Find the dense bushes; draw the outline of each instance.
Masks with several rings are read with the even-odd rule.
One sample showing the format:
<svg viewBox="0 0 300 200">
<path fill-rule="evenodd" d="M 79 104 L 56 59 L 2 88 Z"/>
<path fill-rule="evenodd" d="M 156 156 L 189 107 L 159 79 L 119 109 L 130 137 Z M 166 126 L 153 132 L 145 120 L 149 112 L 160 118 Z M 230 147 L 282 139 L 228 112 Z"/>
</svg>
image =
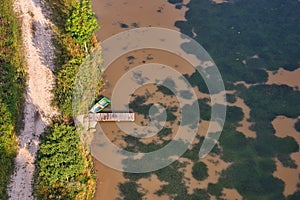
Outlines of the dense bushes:
<svg viewBox="0 0 300 200">
<path fill-rule="evenodd" d="M 16 156 L 17 148 L 17 143 L 15 137 L 15 132 L 19 131 L 21 124 L 20 122 L 22 111 L 23 94 L 25 86 L 25 76 L 23 62 L 23 58 L 21 52 L 22 41 L 20 28 L 15 14 L 12 7 L 12 0 L 4 0 L 0 2 L 0 117 L 0 190 L 0 199 L 7 199 L 6 188 L 10 178 L 10 176 L 14 168 L 14 157 Z"/>
<path fill-rule="evenodd" d="M 6 104 L 2 102 L 1 98 L 0 101 L 0 117 L 1 115 L 0 122 L 0 199 L 2 199 L 6 198 L 6 187 L 9 181 L 10 175 L 11 174 L 14 167 L 14 157 L 16 156 L 17 144 L 16 139 L 15 141 L 14 125 L 12 122 L 12 117 L 9 110 L 8 109 Z"/>
<path fill-rule="evenodd" d="M 56 25 L 55 30 L 55 37 L 54 42 L 57 50 L 56 53 L 56 67 L 55 74 L 56 76 L 55 87 L 53 91 L 54 94 L 53 105 L 58 107 L 64 117 L 69 118 L 72 116 L 72 91 L 77 73 L 80 65 L 81 65 L 91 49 L 97 45 L 97 41 L 93 32 L 99 27 L 95 17 L 91 9 L 91 0 L 83 0 L 79 1 L 73 0 L 69 1 L 65 0 L 53 1 L 47 0 L 49 6 L 53 11 L 53 19 Z M 84 23 L 84 26 L 76 23 Z"/>
<path fill-rule="evenodd" d="M 95 30 L 98 28 L 98 24 L 95 15 L 92 10 L 92 6 L 90 2 L 90 0 L 81 0 L 80 3 L 75 4 L 74 8 L 71 10 L 70 15 L 67 20 L 65 25 L 67 33 L 69 33 L 76 43 L 81 44 L 79 45 L 84 45 L 86 52 L 87 48 L 86 43 L 90 40 L 93 35 Z"/>
<path fill-rule="evenodd" d="M 94 192 L 94 184 L 93 175 L 90 170 L 90 163 L 85 160 L 90 157 L 83 152 L 85 152 L 79 142 L 79 138 L 74 127 L 70 126 L 55 124 L 47 129 L 41 139 L 41 144 L 36 161 L 37 167 L 35 174 L 35 186 L 36 196 L 40 199 L 79 199 L 77 200 L 91 199 Z"/>
<path fill-rule="evenodd" d="M 76 76 L 77 73 L 83 59 L 83 57 L 78 57 L 80 58 L 75 58 L 71 59 L 68 63 L 62 66 L 60 70 L 57 70 L 56 82 L 56 86 L 53 91 L 54 95 L 55 94 L 53 103 L 59 107 L 63 115 L 67 117 L 71 117 L 72 115 L 72 100 L 73 88 Z"/>
<path fill-rule="evenodd" d="M 46 130 L 41 139 L 41 145 L 36 162 L 37 169 L 35 173 L 35 196 L 39 199 L 65 199 L 92 200 L 95 190 L 95 181 L 91 157 L 92 156 L 87 154 L 80 141 L 79 136 L 72 122 L 72 98 L 74 82 L 79 68 L 88 54 L 96 44 L 96 40 L 93 32 L 98 25 L 96 19 L 91 10 L 91 1 L 87 0 L 63 0 L 53 1 L 47 0 L 48 5 L 52 10 L 52 16 L 55 26 L 53 27 L 55 34 L 54 43 L 56 47 L 56 53 L 55 86 L 52 92 L 54 93 L 53 105 L 58 107 L 62 115 L 57 121 Z M 82 19 L 87 23 L 91 23 L 91 27 L 86 27 L 75 23 L 81 23 L 75 19 Z M 84 28 L 89 28 L 88 31 Z M 62 122 L 61 118 L 65 119 Z"/>
</svg>

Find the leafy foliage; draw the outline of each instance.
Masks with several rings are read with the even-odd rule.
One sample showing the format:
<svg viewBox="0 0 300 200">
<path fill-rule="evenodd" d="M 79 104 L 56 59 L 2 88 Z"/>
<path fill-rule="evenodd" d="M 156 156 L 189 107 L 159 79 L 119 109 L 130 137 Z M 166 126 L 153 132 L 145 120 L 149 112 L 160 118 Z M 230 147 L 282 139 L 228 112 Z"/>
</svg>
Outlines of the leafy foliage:
<svg viewBox="0 0 300 200">
<path fill-rule="evenodd" d="M 72 97 L 74 84 L 76 76 L 76 75 L 81 64 L 83 59 L 83 57 L 77 57 L 79 58 L 74 58 L 68 61 L 68 63 L 64 64 L 61 69 L 57 72 L 56 81 L 56 86 L 53 90 L 54 95 L 54 99 L 55 105 L 57 105 L 60 109 L 64 115 L 69 117 L 72 116 Z"/>
<path fill-rule="evenodd" d="M 20 33 L 21 33 L 17 17 L 13 11 L 12 4 L 13 0 L 4 0 L 0 2 L 0 117 L 1 115 L 0 122 L 0 199 L 6 199 L 7 197 L 6 188 L 14 168 L 14 157 L 16 156 L 17 148 L 17 144 L 15 136 L 15 132 L 19 131 L 21 124 L 23 94 L 25 86 L 25 75 L 23 63 L 23 57 L 21 53 L 22 45 L 21 37 Z"/>
<path fill-rule="evenodd" d="M 54 124 L 46 130 L 42 138 L 42 143 L 39 150 L 36 163 L 37 169 L 35 173 L 35 192 L 38 199 L 91 199 L 93 195 L 94 185 L 93 175 L 90 173 L 89 164 L 86 160 L 87 155 L 85 155 L 83 148 L 80 144 L 78 135 L 74 127 L 70 126 Z"/>
<path fill-rule="evenodd" d="M 56 53 L 56 68 L 55 72 L 56 76 L 55 86 L 53 90 L 54 96 L 53 105 L 58 107 L 64 117 L 69 120 L 72 115 L 72 97 L 74 82 L 79 68 L 88 54 L 82 47 L 83 43 L 88 51 L 97 46 L 97 41 L 94 34 L 95 28 L 99 27 L 91 7 L 91 0 L 85 0 L 80 1 L 74 0 L 61 0 L 55 1 L 47 0 L 49 6 L 52 10 L 52 16 L 56 26 L 55 29 L 55 35 L 54 42 L 57 50 Z M 101 87 L 101 83 L 99 83 L 99 87 Z M 88 26 L 91 28 L 87 30 Z"/>
<path fill-rule="evenodd" d="M 54 93 L 53 105 L 58 107 L 62 115 L 58 121 L 50 126 L 42 137 L 41 145 L 36 162 L 35 183 L 35 196 L 39 199 L 75 199 L 82 200 L 87 199 L 92 199 L 95 191 L 95 182 L 91 156 L 87 154 L 81 143 L 78 135 L 72 123 L 72 92 L 76 75 L 80 66 L 84 60 L 87 54 L 77 40 L 66 29 L 66 25 L 71 14 L 79 4 L 77 0 L 60 0 L 56 1 L 46 0 L 48 8 L 52 9 L 52 16 L 55 26 L 53 27 L 55 33 L 54 42 L 56 49 L 56 63 L 55 76 L 56 74 L 55 86 L 52 92 Z M 81 37 L 84 37 L 85 47 L 89 50 L 96 46 L 97 41 L 92 32 L 85 36 L 81 35 Z M 84 0 L 84 9 L 91 9 L 91 1 Z M 86 28 L 82 26 L 77 26 L 78 30 Z M 72 21 L 72 26 L 76 26 L 75 21 Z M 89 20 L 89 18 L 84 18 L 84 20 Z M 62 118 L 64 122 L 60 120 Z"/>
<path fill-rule="evenodd" d="M 76 3 L 70 14 L 70 15 L 66 22 L 66 31 L 71 35 L 75 42 L 82 45 L 89 41 L 90 39 L 93 35 L 95 30 L 99 28 L 94 12 L 92 10 L 91 1 L 89 0 L 81 0 L 77 3 Z"/>
<path fill-rule="evenodd" d="M 6 104 L 2 102 L 1 98 L 0 101 L 0 116 L 1 114 L 0 123 L 0 193 L 0 199 L 3 199 L 7 197 L 6 194 L 6 187 L 9 181 L 10 175 L 11 174 L 14 167 L 14 160 L 13 160 L 16 155 L 17 145 L 15 138 L 14 131 L 14 129 L 12 121 L 12 117 L 8 109 Z"/>
</svg>

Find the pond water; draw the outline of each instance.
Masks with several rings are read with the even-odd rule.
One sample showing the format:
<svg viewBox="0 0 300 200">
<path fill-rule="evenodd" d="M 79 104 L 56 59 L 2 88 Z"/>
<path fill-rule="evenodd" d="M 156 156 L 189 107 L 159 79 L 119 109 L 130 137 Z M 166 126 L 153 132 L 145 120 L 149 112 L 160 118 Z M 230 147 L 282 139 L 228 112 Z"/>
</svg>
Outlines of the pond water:
<svg viewBox="0 0 300 200">
<path fill-rule="evenodd" d="M 176 6 L 165 0 L 93 0 L 93 8 L 102 27 L 97 33 L 97 38 L 101 42 L 113 35 L 121 32 L 127 30 L 140 27 L 161 27 L 179 31 L 175 24 L 176 21 L 186 21 L 185 15 L 188 10 L 184 5 L 189 1 L 184 0 L 181 6 Z M 160 63 L 172 67 L 181 73 L 190 75 L 194 72 L 194 68 L 185 60 L 171 53 L 165 51 L 152 49 L 145 49 L 147 50 L 131 52 L 118 58 L 110 66 L 105 72 L 103 76 L 105 83 L 103 90 L 103 96 L 111 97 L 114 86 L 121 77 L 128 71 L 142 64 L 153 63 Z M 107 200 L 116 199 L 121 196 L 118 185 L 127 181 L 123 173 L 110 168 L 95 159 L 93 160 L 97 178 L 97 188 L 94 200 Z M 193 189 L 202 188 L 206 189 L 209 183 L 217 183 L 222 171 L 230 166 L 230 163 L 226 163 L 218 157 L 208 157 L 203 161 L 209 168 L 208 172 L 209 176 L 207 180 L 202 183 L 193 179 L 191 171 L 192 169 L 192 162 L 185 162 L 188 164 L 181 170 L 184 172 L 185 184 L 191 194 Z M 133 93 L 137 96 L 149 95 L 148 103 L 160 103 L 166 106 L 178 106 L 178 102 L 176 98 L 157 92 L 157 87 L 153 84 L 144 85 Z M 276 73 L 268 72 L 268 80 L 267 84 L 285 84 L 294 87 L 299 87 L 299 69 L 291 72 L 281 69 Z M 159 180 L 156 175 L 152 175 L 148 178 L 139 179 L 138 183 L 148 199 L 166 199 L 171 198 L 164 195 L 159 197 L 155 193 L 160 187 L 166 183 Z M 237 98 L 236 102 L 229 104 L 231 106 L 236 106 L 242 108 L 244 114 L 244 118 L 239 124 L 238 131 L 242 132 L 247 138 L 256 139 L 256 133 L 249 128 L 253 123 L 248 121 L 251 111 L 241 98 Z M 290 181 L 291 173 L 284 170 L 291 170 L 294 178 L 299 171 L 299 167 L 296 169 L 285 169 L 276 161 L 277 169 L 274 173 L 275 176 L 285 181 L 286 183 L 284 195 L 292 194 L 296 189 L 297 179 Z M 108 138 L 116 145 L 120 147 L 126 147 L 126 142 L 122 139 L 127 135 L 114 123 L 100 123 L 101 127 L 105 132 Z M 293 123 L 287 123 L 285 118 L 281 117 L 275 119 L 272 124 L 276 130 L 276 137 L 284 137 L 291 133 L 284 133 L 278 129 L 283 126 L 285 130 L 290 130 L 286 127 L 292 128 Z M 223 198 L 234 199 L 242 199 L 241 195 L 234 189 L 222 189 Z M 137 114 L 135 123 L 141 125 L 149 123 L 148 119 L 145 119 L 143 115 Z M 141 141 L 147 145 L 152 142 L 159 142 L 159 138 L 154 136 Z M 208 121 L 203 121 L 201 130 L 198 135 L 203 135 L 208 127 Z M 210 99 L 209 95 L 202 93 L 195 89 L 196 94 L 199 99 L 204 98 Z M 178 129 L 177 123 L 168 123 L 165 125 L 174 130 Z M 226 2 L 222 0 L 214 0 L 218 4 Z M 299 153 L 292 154 L 292 158 L 296 159 Z M 235 90 L 227 91 L 228 94 L 235 93 Z M 252 85 L 244 83 L 249 87 Z M 189 160 L 184 158 L 181 161 Z M 196 37 L 196 33 L 192 33 Z"/>
</svg>

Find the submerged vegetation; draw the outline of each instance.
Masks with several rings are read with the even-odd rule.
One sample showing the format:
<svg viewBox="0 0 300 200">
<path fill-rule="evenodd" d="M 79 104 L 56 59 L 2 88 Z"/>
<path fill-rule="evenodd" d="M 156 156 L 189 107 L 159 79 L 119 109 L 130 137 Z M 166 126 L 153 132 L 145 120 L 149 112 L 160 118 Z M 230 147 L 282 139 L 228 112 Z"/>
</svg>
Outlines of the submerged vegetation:
<svg viewBox="0 0 300 200">
<path fill-rule="evenodd" d="M 255 131 L 257 138 L 248 138 L 236 129 L 244 116 L 240 108 L 233 106 L 228 107 L 226 122 L 220 140 L 211 153 L 212 156 L 219 156 L 226 162 L 231 163 L 228 168 L 221 172 L 218 183 L 209 183 L 207 188 L 188 191 L 184 174 L 182 170 L 188 164 L 177 161 L 166 167 L 151 173 L 139 174 L 123 173 L 129 181 L 119 185 L 120 193 L 123 199 L 134 200 L 142 199 L 145 195 L 136 181 L 142 178 L 147 178 L 154 174 L 165 184 L 155 193 L 159 196 L 167 195 L 173 199 L 204 200 L 214 196 L 218 199 L 222 199 L 222 188 L 233 188 L 246 199 L 258 199 L 295 200 L 300 198 L 299 184 L 296 192 L 287 197 L 283 196 L 284 182 L 272 175 L 276 168 L 274 158 L 278 159 L 284 167 L 295 168 L 299 167 L 289 154 L 299 151 L 299 145 L 292 137 L 278 138 L 271 123 L 279 114 L 292 118 L 297 118 L 300 112 L 300 91 L 285 85 L 265 85 L 267 78 L 266 70 L 276 70 L 282 67 L 288 70 L 299 68 L 300 37 L 299 0 L 282 1 L 252 0 L 253 1 L 241 0 L 217 5 L 209 0 L 191 0 L 187 6 L 189 10 L 186 15 L 187 21 L 180 21 L 176 23 L 182 32 L 192 36 L 192 31 L 196 33 L 196 39 L 213 57 L 221 72 L 227 89 L 236 90 L 233 94 L 228 95 L 229 102 L 235 102 L 239 96 L 251 110 L 250 114 L 251 130 Z M 72 91 L 76 75 L 79 67 L 87 55 L 97 44 L 94 32 L 99 26 L 91 9 L 91 0 L 46 0 L 47 4 L 53 11 L 52 17 L 54 23 L 56 54 L 55 84 L 53 105 L 58 107 L 62 116 L 46 129 L 41 138 L 41 144 L 36 161 L 35 184 L 35 196 L 39 199 L 92 199 L 95 191 L 95 181 L 91 158 L 81 144 L 72 121 Z M 13 169 L 13 160 L 17 151 L 17 143 L 14 135 L 19 129 L 25 78 L 21 48 L 20 28 L 12 7 L 12 0 L 3 0 L 0 4 L 0 160 L 0 199 L 7 199 L 6 188 Z M 206 180 L 208 176 L 208 166 L 199 160 L 198 153 L 204 137 L 197 136 L 198 141 L 181 156 L 192 163 L 192 178 L 199 181 Z M 158 135 L 161 144 L 153 143 L 145 144 L 137 138 L 129 136 L 123 138 L 128 145 L 127 150 L 138 152 L 148 152 L 159 149 L 170 142 L 166 138 L 172 134 L 173 130 L 165 126 Z M 153 104 L 146 104 L 147 98 L 143 96 L 136 96 L 130 106 L 132 110 L 147 117 L 149 109 Z M 209 120 L 211 107 L 208 99 L 198 99 L 201 112 L 201 120 Z M 186 78 L 203 93 L 209 92 L 204 82 L 196 73 Z M 174 124 L 179 116 L 176 116 L 177 107 L 168 107 L 167 112 L 167 121 Z M 159 86 L 157 91 L 169 96 L 175 95 L 165 87 Z M 244 81 L 253 85 L 247 88 L 243 84 L 235 85 L 236 81 Z M 182 0 L 168 0 L 171 3 L 182 6 Z M 298 119 L 294 126 L 300 133 L 300 120 Z M 130 167 L 130 159 L 123 162 Z"/>
<path fill-rule="evenodd" d="M 283 115 L 292 118 L 297 118 L 300 112 L 299 102 L 300 98 L 300 92 L 290 87 L 283 85 L 263 85 L 267 77 L 265 69 L 276 70 L 282 67 L 288 70 L 293 70 L 299 67 L 299 39 L 300 32 L 298 12 L 300 5 L 296 0 L 287 2 L 277 1 L 238 1 L 218 5 L 208 1 L 197 1 L 193 0 L 187 5 L 190 9 L 186 14 L 187 22 L 176 22 L 182 32 L 190 34 L 192 27 L 197 34 L 196 40 L 205 47 L 208 52 L 212 55 L 221 72 L 227 88 L 238 90 L 235 95 L 242 98 L 250 109 L 250 121 L 254 123 L 251 129 L 256 132 L 257 138 L 253 139 L 246 138 L 243 134 L 236 131 L 237 124 L 227 118 L 222 135 L 219 141 L 223 150 L 221 154 L 223 160 L 234 163 L 227 170 L 223 171 L 221 179 L 213 188 L 235 188 L 245 199 L 286 199 L 283 195 L 284 185 L 283 181 L 271 175 L 276 169 L 273 158 L 277 157 L 283 166 L 295 168 L 295 163 L 290 157 L 291 153 L 299 151 L 299 145 L 292 137 L 276 138 L 271 122 L 277 115 Z M 241 85 L 234 87 L 232 83 L 243 80 L 247 83 L 260 83 L 260 85 L 252 86 L 248 89 Z M 212 189 L 207 192 L 220 197 L 220 190 Z M 235 119 L 236 123 L 242 119 Z"/>
<path fill-rule="evenodd" d="M 47 128 L 41 139 L 41 146 L 36 163 L 37 169 L 35 173 L 35 196 L 39 199 L 71 199 L 90 200 L 93 198 L 95 190 L 95 180 L 91 157 L 81 144 L 80 137 L 73 124 L 72 113 L 72 92 L 74 83 L 79 67 L 93 47 L 97 46 L 94 32 L 98 26 L 96 19 L 92 11 L 90 0 L 83 0 L 79 1 L 75 0 L 63 0 L 53 1 L 47 0 L 47 5 L 53 12 L 52 16 L 55 26 L 52 27 L 55 33 L 54 43 L 56 48 L 56 58 L 55 81 L 53 105 L 58 107 L 62 115 L 58 119 L 54 119 L 55 123 Z"/>
<path fill-rule="evenodd" d="M 189 9 L 186 14 L 187 21 L 177 21 L 176 25 L 182 32 L 190 36 L 196 35 L 196 40 L 211 54 L 221 73 L 227 89 L 236 91 L 228 96 L 229 102 L 234 103 L 238 97 L 244 100 L 245 104 L 250 108 L 250 121 L 253 125 L 249 128 L 256 133 L 257 138 L 248 138 L 236 129 L 245 115 L 239 107 L 228 107 L 225 125 L 217 147 L 215 147 L 211 155 L 219 155 L 222 160 L 231 163 L 221 174 L 220 178 L 216 184 L 209 183 L 208 188 L 198 191 L 194 189 L 193 194 L 187 194 L 186 187 L 183 183 L 182 164 L 176 161 L 167 167 L 152 173 L 157 175 L 159 180 L 166 182 L 155 194 L 160 195 L 167 195 L 173 199 L 209 199 L 210 196 L 214 196 L 218 199 L 223 199 L 222 192 L 223 188 L 236 189 L 244 199 L 267 199 L 289 200 L 299 198 L 299 183 L 297 192 L 286 197 L 283 193 L 285 184 L 282 180 L 273 176 L 276 167 L 274 159 L 278 159 L 284 167 L 297 168 L 297 163 L 291 158 L 290 154 L 299 151 L 299 144 L 291 137 L 279 138 L 275 136 L 275 131 L 271 123 L 279 114 L 294 119 L 299 116 L 300 110 L 300 90 L 284 85 L 264 85 L 268 77 L 266 70 L 277 70 L 281 67 L 290 71 L 299 68 L 300 36 L 300 21 L 299 14 L 300 3 L 296 0 L 287 1 L 283 2 L 279 0 L 272 1 L 262 0 L 249 1 L 245 0 L 232 1 L 228 3 L 218 4 L 208 0 L 192 0 L 186 5 Z M 201 144 L 201 140 L 182 156 L 194 162 L 192 173 L 194 178 L 200 180 L 206 180 L 206 170 L 204 165 L 200 164 L 198 154 Z M 153 143 L 145 145 L 137 139 L 131 138 L 126 141 L 128 145 L 128 150 L 147 152 L 161 148 L 169 142 L 167 140 L 160 144 Z M 131 106 L 135 112 L 145 115 L 151 105 L 144 103 L 148 100 L 143 97 L 136 97 Z M 193 86 L 197 86 L 201 92 L 208 93 L 207 87 L 201 77 L 195 73 L 186 77 Z M 201 118 L 208 120 L 210 115 L 208 102 L 204 100 L 199 100 L 199 104 L 202 109 Z M 125 177 L 132 181 L 151 176 L 151 173 L 135 175 L 124 173 Z M 137 184 L 131 191 L 125 183 L 121 188 L 127 187 L 128 196 L 139 191 L 144 194 Z M 253 85 L 247 88 L 242 84 L 236 84 L 237 81 L 243 81 Z M 168 0 L 176 5 L 182 4 L 183 0 Z M 298 119 L 295 124 L 295 130 L 300 131 L 300 123 Z M 160 90 L 168 95 L 173 95 L 169 91 L 161 87 Z M 171 129 L 168 133 L 173 133 Z"/>
<path fill-rule="evenodd" d="M 18 20 L 12 6 L 13 2 L 12 0 L 4 0 L 0 2 L 0 117 L 1 115 L 0 122 L 0 199 L 6 199 L 7 197 L 6 188 L 14 168 L 14 158 L 16 155 L 17 150 L 16 133 L 21 127 L 21 123 L 23 95 L 25 87 L 25 76 L 22 52 L 22 45 L 21 32 Z"/>
</svg>

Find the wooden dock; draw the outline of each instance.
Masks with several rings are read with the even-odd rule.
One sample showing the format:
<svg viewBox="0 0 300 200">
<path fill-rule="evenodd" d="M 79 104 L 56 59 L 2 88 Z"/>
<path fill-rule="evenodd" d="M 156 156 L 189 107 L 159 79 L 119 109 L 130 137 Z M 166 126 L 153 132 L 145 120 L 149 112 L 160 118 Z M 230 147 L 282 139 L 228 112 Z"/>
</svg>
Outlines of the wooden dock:
<svg viewBox="0 0 300 200">
<path fill-rule="evenodd" d="M 112 121 L 110 122 L 117 121 L 117 122 L 124 121 L 129 121 L 131 122 L 135 120 L 135 116 L 134 113 L 98 113 L 94 114 L 89 114 L 89 121 L 107 122 Z"/>
</svg>

